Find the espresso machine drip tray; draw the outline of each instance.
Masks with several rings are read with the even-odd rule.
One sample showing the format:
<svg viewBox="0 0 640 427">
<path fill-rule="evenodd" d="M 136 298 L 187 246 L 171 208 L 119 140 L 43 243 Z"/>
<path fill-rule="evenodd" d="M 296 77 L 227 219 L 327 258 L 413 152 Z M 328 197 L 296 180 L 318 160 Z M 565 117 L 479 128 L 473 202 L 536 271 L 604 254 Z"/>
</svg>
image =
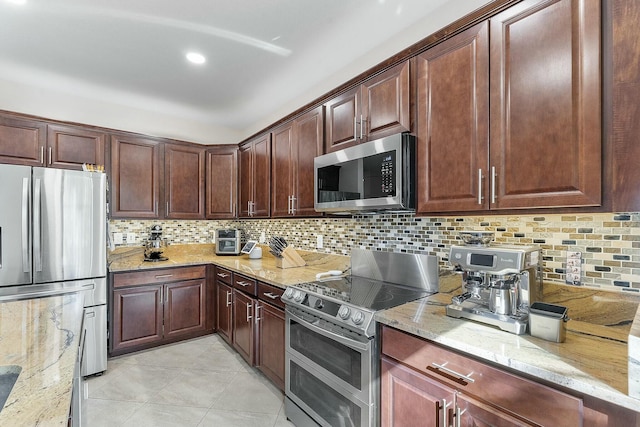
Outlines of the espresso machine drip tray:
<svg viewBox="0 0 640 427">
<path fill-rule="evenodd" d="M 527 333 L 528 317 L 528 313 L 524 313 L 512 315 L 507 315 L 497 314 L 490 310 L 486 307 L 468 300 L 465 300 L 460 303 L 453 303 L 446 306 L 446 315 L 455 318 L 464 318 L 496 326 L 505 331 L 519 335 Z"/>
</svg>

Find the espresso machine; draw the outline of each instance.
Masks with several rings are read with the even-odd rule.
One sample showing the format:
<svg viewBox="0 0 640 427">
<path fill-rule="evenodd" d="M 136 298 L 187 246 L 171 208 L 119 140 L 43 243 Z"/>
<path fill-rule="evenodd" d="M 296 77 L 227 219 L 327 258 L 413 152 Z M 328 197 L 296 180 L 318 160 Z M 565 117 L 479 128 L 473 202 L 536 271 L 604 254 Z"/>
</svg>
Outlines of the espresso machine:
<svg viewBox="0 0 640 427">
<path fill-rule="evenodd" d="M 166 247 L 166 240 L 162 238 L 162 227 L 159 225 L 155 225 L 151 227 L 149 236 L 145 242 L 144 261 L 150 262 L 154 262 L 165 261 L 169 259 L 163 256 L 163 253 Z"/>
<path fill-rule="evenodd" d="M 449 258 L 449 262 L 462 277 L 462 293 L 452 298 L 452 303 L 446 306 L 446 314 L 451 317 L 468 319 L 496 326 L 503 330 L 519 335 L 526 333 L 529 320 L 529 307 L 534 302 L 542 300 L 542 282 L 540 248 L 536 246 L 512 245 L 503 244 L 497 245 L 489 243 L 493 240 L 492 233 L 484 232 L 470 233 L 460 233 L 465 245 L 452 245 Z"/>
</svg>

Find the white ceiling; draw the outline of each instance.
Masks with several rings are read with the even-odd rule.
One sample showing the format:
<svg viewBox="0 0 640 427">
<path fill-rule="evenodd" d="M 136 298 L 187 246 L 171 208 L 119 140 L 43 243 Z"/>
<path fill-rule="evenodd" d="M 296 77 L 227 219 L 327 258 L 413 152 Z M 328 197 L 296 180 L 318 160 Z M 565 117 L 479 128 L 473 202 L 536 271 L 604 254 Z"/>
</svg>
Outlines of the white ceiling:
<svg viewBox="0 0 640 427">
<path fill-rule="evenodd" d="M 462 16 L 489 2 L 485 0 L 104 0 L 28 0 L 22 5 L 15 4 L 16 0 L 0 0 L 0 94 L 0 109 L 205 143 L 236 143 Z M 200 66 L 186 62 L 184 55 L 192 49 L 206 56 L 207 62 Z"/>
</svg>

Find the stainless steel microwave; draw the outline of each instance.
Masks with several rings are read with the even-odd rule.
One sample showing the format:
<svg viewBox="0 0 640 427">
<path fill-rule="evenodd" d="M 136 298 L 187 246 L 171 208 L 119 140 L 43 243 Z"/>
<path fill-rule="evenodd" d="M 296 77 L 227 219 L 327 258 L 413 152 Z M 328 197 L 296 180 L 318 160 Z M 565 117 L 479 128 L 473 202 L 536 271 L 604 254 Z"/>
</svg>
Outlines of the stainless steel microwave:
<svg viewBox="0 0 640 427">
<path fill-rule="evenodd" d="M 341 213 L 351 213 L 359 211 L 372 211 L 391 210 L 408 211 L 415 210 L 416 190 L 415 137 L 407 133 L 402 133 L 371 141 L 314 158 L 315 197 L 314 202 L 315 210 L 320 212 Z"/>
</svg>

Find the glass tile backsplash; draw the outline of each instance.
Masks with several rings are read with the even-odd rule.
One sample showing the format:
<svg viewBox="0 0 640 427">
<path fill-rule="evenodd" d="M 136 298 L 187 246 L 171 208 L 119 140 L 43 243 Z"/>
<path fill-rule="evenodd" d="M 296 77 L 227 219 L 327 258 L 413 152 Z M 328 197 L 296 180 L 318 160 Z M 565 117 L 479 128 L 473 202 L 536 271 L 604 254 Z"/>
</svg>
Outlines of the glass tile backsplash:
<svg viewBox="0 0 640 427">
<path fill-rule="evenodd" d="M 432 217 L 422 217 L 404 213 L 365 215 L 343 218 L 269 219 L 258 220 L 206 221 L 168 220 L 163 221 L 121 220 L 110 220 L 110 233 L 136 234 L 136 244 L 125 241 L 124 245 L 141 245 L 152 225 L 161 223 L 166 239 L 173 244 L 211 243 L 217 228 L 239 228 L 244 232 L 245 238 L 259 240 L 263 232 L 267 240 L 272 236 L 281 236 L 299 249 L 346 255 L 355 247 L 383 251 L 437 254 L 442 268 L 448 268 L 448 253 L 451 245 L 462 243 L 456 237 L 458 232 L 464 230 L 478 230 L 495 232 L 495 242 L 540 245 L 542 252 L 545 281 L 565 283 L 566 251 L 581 252 L 583 263 L 581 283 L 585 285 L 632 292 L 640 292 L 640 213 L 577 214 Z M 316 248 L 318 234 L 323 236 L 323 248 Z"/>
</svg>

